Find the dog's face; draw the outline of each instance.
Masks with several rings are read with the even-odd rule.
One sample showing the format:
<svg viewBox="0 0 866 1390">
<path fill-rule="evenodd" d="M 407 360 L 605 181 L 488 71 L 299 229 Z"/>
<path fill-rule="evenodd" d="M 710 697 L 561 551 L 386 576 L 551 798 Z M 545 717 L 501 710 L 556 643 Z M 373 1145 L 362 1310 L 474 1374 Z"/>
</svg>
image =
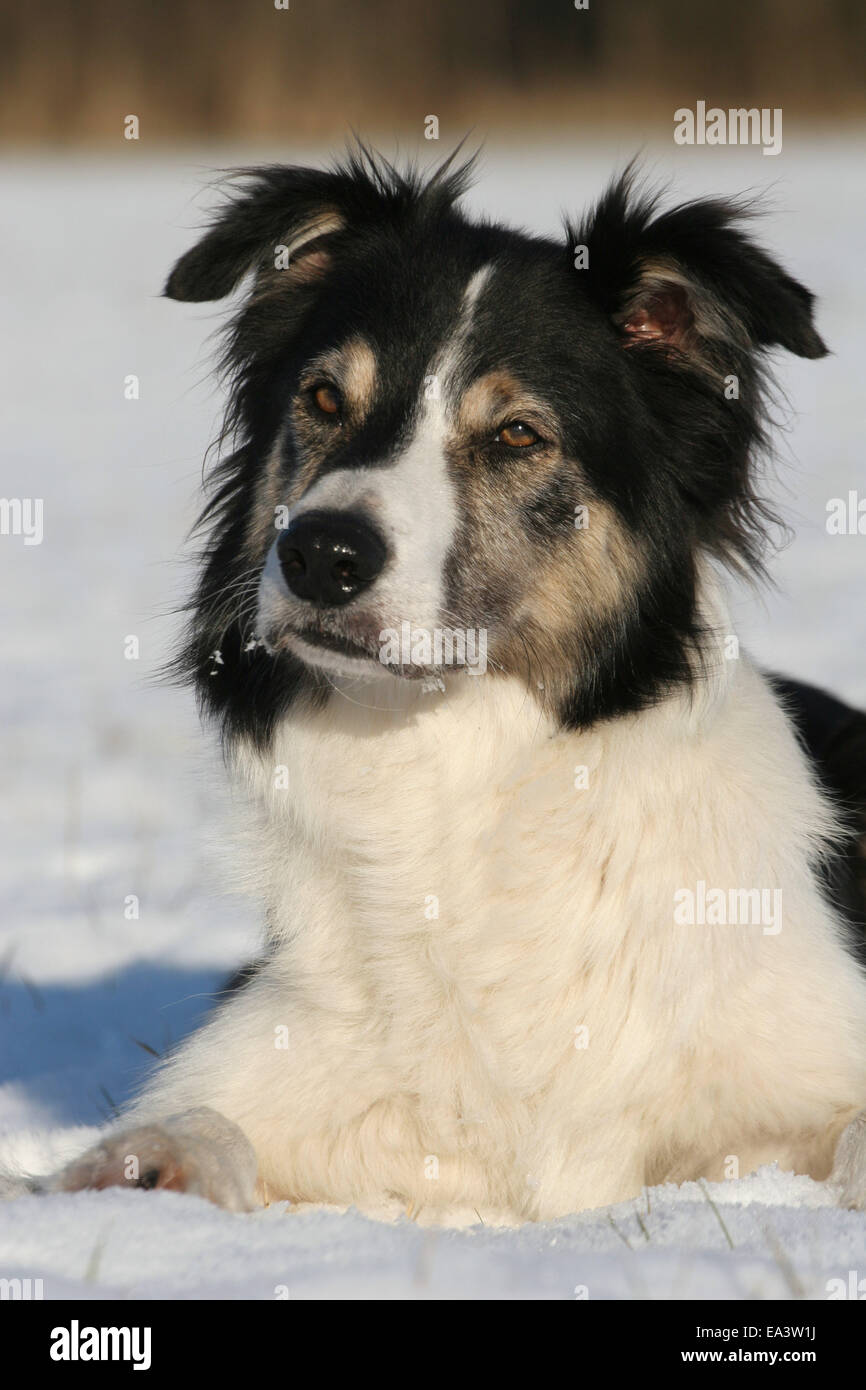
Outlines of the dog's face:
<svg viewBox="0 0 866 1390">
<path fill-rule="evenodd" d="M 587 454 L 593 407 L 619 368 L 615 346 L 588 314 L 579 334 L 565 305 L 572 290 L 567 265 L 547 247 L 501 240 L 467 228 L 450 256 L 423 232 L 330 265 L 319 290 L 316 314 L 278 391 L 279 426 L 250 506 L 251 542 L 257 558 L 267 545 L 257 613 L 257 629 L 270 652 L 289 651 L 309 665 L 365 678 L 423 677 L 436 667 L 435 638 L 451 634 L 445 664 L 523 673 L 534 647 L 548 674 L 575 639 L 576 619 L 615 607 L 634 552 L 625 544 L 613 508 L 580 462 Z"/>
<path fill-rule="evenodd" d="M 652 222 L 650 205 L 631 204 L 627 179 L 614 187 L 583 228 L 569 228 L 563 244 L 468 221 L 454 208 L 464 174 L 441 173 L 425 185 L 358 161 L 337 172 L 262 170 L 171 275 L 166 293 L 181 299 L 220 298 L 248 269 L 257 272 L 251 293 L 233 326 L 226 359 L 233 374 L 232 421 L 242 436 L 216 500 L 215 544 L 200 588 L 190 661 L 211 703 L 235 723 L 261 732 L 299 691 L 320 691 L 336 676 L 381 681 L 451 673 L 516 676 L 565 723 L 582 723 L 641 706 L 664 686 L 689 676 L 696 632 L 694 562 L 698 549 L 748 555 L 753 510 L 749 455 L 761 439 L 759 351 L 774 342 L 811 357 L 825 350 L 810 323 L 810 296 L 731 226 L 735 210 L 716 204 L 695 204 Z"/>
</svg>

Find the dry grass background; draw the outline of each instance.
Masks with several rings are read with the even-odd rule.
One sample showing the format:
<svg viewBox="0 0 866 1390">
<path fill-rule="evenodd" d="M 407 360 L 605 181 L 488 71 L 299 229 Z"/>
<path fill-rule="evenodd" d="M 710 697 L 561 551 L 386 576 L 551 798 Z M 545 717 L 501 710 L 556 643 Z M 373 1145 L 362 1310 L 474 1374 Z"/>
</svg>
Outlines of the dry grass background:
<svg viewBox="0 0 866 1390">
<path fill-rule="evenodd" d="M 866 6 L 859 0 L 730 0 L 723 5 L 690 0 L 594 0 L 582 11 L 570 0 L 291 0 L 279 10 L 271 0 L 39 0 L 0 0 L 0 139 L 8 143 L 99 144 L 119 140 L 125 114 L 139 115 L 143 142 L 200 142 L 206 139 L 330 139 L 354 128 L 374 137 L 382 132 L 420 135 L 425 115 L 438 114 L 443 138 L 455 138 L 470 128 L 532 134 L 540 128 L 595 129 L 623 120 L 670 121 L 673 109 L 703 98 L 711 105 L 783 106 L 786 120 L 846 119 L 866 114 Z"/>
</svg>

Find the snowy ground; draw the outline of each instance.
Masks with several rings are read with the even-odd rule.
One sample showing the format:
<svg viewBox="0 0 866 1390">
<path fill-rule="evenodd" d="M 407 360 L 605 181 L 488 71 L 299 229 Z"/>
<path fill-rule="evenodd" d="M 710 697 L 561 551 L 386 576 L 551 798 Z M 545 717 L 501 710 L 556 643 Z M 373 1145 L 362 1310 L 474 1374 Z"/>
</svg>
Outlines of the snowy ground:
<svg viewBox="0 0 866 1390">
<path fill-rule="evenodd" d="M 303 157 L 301 151 L 224 151 L 158 158 L 133 144 L 113 158 L 0 158 L 7 215 L 0 233 L 4 447 L 3 496 L 44 498 L 44 542 L 26 547 L 21 537 L 0 536 L 5 675 L 1 691 L 0 1158 L 37 1166 L 70 1151 L 129 1095 L 149 1060 L 196 1024 L 228 970 L 251 953 L 257 938 L 257 908 L 222 889 L 217 836 L 228 810 L 217 760 L 198 730 L 190 696 L 149 681 L 170 647 L 188 577 L 178 559 L 193 510 L 202 454 L 219 414 L 219 400 L 206 380 L 206 333 L 218 323 L 213 309 L 174 305 L 157 297 L 168 265 L 188 244 L 201 207 L 193 200 L 210 169 L 250 157 Z M 230 1216 L 184 1196 L 115 1192 L 0 1205 L 0 1276 L 42 1277 L 46 1295 L 272 1298 L 283 1285 L 293 1297 L 574 1297 L 576 1287 L 592 1298 L 826 1297 L 826 1280 L 866 1269 L 866 1217 L 834 1209 L 829 1194 L 806 1179 L 769 1173 L 708 1188 L 658 1189 L 634 1204 L 518 1231 L 434 1232 L 331 1212 L 268 1210 L 251 1217 Z M 862 373 L 866 292 L 860 256 L 866 185 L 852 174 L 863 154 L 862 138 L 802 139 L 787 131 L 783 155 L 769 160 L 758 151 L 649 149 L 650 167 L 676 179 L 677 194 L 773 188 L 764 237 L 820 296 L 819 325 L 835 355 L 819 363 L 781 362 L 781 376 L 798 416 L 785 440 L 779 500 L 798 537 L 774 567 L 780 592 L 737 601 L 741 632 L 764 661 L 866 704 L 864 537 L 826 534 L 826 502 L 856 488 L 864 496 Z M 530 151 L 488 150 L 473 202 L 524 224 L 553 230 L 561 209 L 579 209 L 635 150 L 638 140 L 605 147 L 571 144 Z M 140 400 L 123 398 L 128 375 L 140 379 Z M 129 636 L 139 638 L 139 660 L 124 658 Z"/>
</svg>

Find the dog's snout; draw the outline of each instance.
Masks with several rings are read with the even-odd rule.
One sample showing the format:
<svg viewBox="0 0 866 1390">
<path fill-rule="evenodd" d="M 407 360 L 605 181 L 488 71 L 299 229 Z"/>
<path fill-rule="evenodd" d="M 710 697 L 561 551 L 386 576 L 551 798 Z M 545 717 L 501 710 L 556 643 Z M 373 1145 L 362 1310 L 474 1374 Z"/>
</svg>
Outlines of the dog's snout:
<svg viewBox="0 0 866 1390">
<path fill-rule="evenodd" d="M 310 511 L 291 523 L 284 531 L 276 546 L 283 575 L 290 590 L 296 597 L 323 608 L 344 605 L 374 582 L 384 567 L 388 555 L 385 543 L 369 522 L 359 516 L 327 511 Z"/>
</svg>

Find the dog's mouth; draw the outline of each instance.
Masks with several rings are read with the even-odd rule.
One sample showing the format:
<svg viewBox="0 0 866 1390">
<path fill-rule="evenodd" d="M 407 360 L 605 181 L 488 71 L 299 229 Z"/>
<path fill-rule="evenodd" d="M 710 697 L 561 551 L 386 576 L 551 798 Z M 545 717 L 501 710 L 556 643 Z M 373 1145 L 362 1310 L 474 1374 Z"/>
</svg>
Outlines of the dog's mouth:
<svg viewBox="0 0 866 1390">
<path fill-rule="evenodd" d="M 341 661 L 346 663 L 345 674 L 377 673 L 381 676 L 390 676 L 405 681 L 422 681 L 442 673 L 436 668 L 412 662 L 389 660 L 383 651 L 379 630 L 356 636 L 350 636 L 318 626 L 303 624 L 284 628 L 278 645 L 287 648 L 308 665 L 319 666 L 339 671 Z"/>
<path fill-rule="evenodd" d="M 369 646 L 365 642 L 313 627 L 298 627 L 289 629 L 287 636 L 289 640 L 293 638 L 307 645 L 359 660 L 373 660 L 379 663 L 378 650 Z"/>
<path fill-rule="evenodd" d="M 378 639 L 378 628 L 349 633 L 332 630 L 329 626 L 315 622 L 301 621 L 282 626 L 279 636 L 266 643 L 272 650 L 287 650 L 307 666 L 324 669 L 338 675 L 364 677 L 400 674 L 394 671 L 380 660 L 381 645 Z"/>
</svg>

